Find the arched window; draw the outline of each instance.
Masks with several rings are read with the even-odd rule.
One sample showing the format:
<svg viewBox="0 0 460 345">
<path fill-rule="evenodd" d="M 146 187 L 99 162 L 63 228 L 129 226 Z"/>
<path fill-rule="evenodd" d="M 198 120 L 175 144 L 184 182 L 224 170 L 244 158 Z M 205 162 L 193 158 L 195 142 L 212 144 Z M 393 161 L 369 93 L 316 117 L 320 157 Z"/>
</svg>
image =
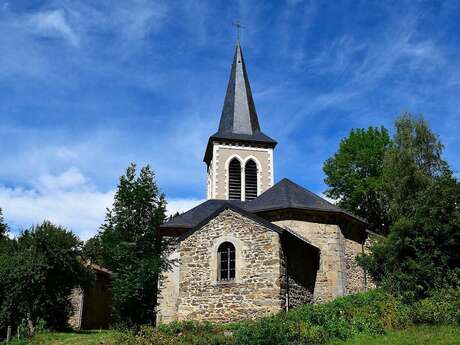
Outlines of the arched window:
<svg viewBox="0 0 460 345">
<path fill-rule="evenodd" d="M 257 186 L 257 166 L 255 162 L 251 159 L 246 163 L 245 170 L 245 200 L 248 201 L 252 200 L 256 198 L 258 193 Z"/>
<path fill-rule="evenodd" d="M 230 161 L 229 168 L 229 173 L 228 171 L 229 179 L 229 184 L 228 182 L 229 190 L 229 199 L 232 199 L 241 200 L 241 165 L 238 159 L 234 158 Z"/>
<path fill-rule="evenodd" d="M 221 281 L 230 281 L 235 279 L 235 248 L 233 244 L 229 242 L 223 242 L 218 248 L 218 279 Z"/>
</svg>

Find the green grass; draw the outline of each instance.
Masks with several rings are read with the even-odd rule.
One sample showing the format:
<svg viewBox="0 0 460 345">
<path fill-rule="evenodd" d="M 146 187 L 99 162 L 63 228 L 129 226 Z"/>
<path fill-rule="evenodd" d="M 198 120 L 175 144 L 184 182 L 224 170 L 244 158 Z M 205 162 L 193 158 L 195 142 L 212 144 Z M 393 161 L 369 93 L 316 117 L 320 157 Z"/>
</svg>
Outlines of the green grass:
<svg viewBox="0 0 460 345">
<path fill-rule="evenodd" d="M 93 330 L 91 331 L 57 332 L 42 333 L 37 335 L 29 342 L 11 342 L 7 345 L 80 345 L 112 345 L 120 337 L 121 333 L 117 331 L 100 330 Z"/>
<path fill-rule="evenodd" d="M 420 326 L 410 328 L 405 330 L 388 332 L 384 335 L 378 336 L 373 336 L 359 335 L 347 341 L 337 341 L 328 343 L 327 345 L 460 345 L 460 326 Z M 56 333 L 45 333 L 35 336 L 31 343 L 17 342 L 12 342 L 8 345 L 104 345 L 121 344 L 116 340 L 120 338 L 121 333 L 117 331 L 82 331 L 78 332 Z"/>
<path fill-rule="evenodd" d="M 419 326 L 400 331 L 389 332 L 381 336 L 369 336 L 363 335 L 357 336 L 347 341 L 341 341 L 331 342 L 327 345 L 460 345 L 460 326 Z"/>
</svg>

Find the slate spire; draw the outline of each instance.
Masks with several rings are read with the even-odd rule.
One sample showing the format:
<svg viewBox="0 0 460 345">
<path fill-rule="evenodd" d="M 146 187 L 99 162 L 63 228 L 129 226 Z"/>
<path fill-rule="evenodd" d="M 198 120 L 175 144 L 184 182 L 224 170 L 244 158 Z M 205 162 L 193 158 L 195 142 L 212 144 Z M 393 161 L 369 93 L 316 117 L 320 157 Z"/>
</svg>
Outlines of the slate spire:
<svg viewBox="0 0 460 345">
<path fill-rule="evenodd" d="M 255 107 L 244 60 L 239 40 L 237 40 L 231 71 L 219 126 L 219 132 L 224 133 L 230 133 L 251 135 L 260 132 L 260 128 L 258 118 Z"/>
<path fill-rule="evenodd" d="M 259 146 L 274 148 L 277 144 L 275 140 L 264 134 L 261 130 L 253 99 L 242 51 L 239 40 L 237 40 L 229 81 L 223 107 L 218 131 L 212 135 L 209 139 L 205 154 L 204 161 L 209 163 L 212 153 L 212 146 L 213 142 L 230 142 L 240 144 L 255 144 Z"/>
</svg>

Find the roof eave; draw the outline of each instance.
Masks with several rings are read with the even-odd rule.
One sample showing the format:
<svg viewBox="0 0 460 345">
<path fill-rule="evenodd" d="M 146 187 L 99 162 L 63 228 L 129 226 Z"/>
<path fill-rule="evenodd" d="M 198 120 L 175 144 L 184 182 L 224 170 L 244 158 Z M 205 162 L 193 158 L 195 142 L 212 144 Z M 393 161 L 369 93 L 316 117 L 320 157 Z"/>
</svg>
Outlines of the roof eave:
<svg viewBox="0 0 460 345">
<path fill-rule="evenodd" d="M 345 216 L 358 222 L 365 226 L 369 226 L 368 225 L 367 221 L 359 217 L 342 210 L 326 210 L 317 208 L 307 207 L 302 207 L 290 206 L 286 207 L 274 207 L 250 210 L 256 214 L 266 212 L 292 210 L 299 210 L 316 212 L 326 214 L 332 214 Z"/>
<path fill-rule="evenodd" d="M 209 164 L 210 161 L 212 156 L 212 143 L 217 141 L 221 142 L 236 143 L 240 143 L 252 145 L 256 144 L 258 145 L 262 145 L 271 148 L 275 148 L 277 144 L 278 143 L 274 140 L 268 141 L 269 140 L 265 141 L 254 139 L 255 140 L 247 139 L 240 139 L 222 138 L 214 135 L 209 138 L 205 153 L 203 160 L 203 162 Z"/>
</svg>

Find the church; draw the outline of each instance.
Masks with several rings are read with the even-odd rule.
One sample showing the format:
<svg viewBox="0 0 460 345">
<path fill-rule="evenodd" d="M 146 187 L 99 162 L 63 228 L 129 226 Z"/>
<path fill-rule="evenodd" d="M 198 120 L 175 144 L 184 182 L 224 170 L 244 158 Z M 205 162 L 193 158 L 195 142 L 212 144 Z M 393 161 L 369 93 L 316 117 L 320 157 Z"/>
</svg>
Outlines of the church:
<svg viewBox="0 0 460 345">
<path fill-rule="evenodd" d="M 204 156 L 207 172 L 207 200 L 199 205 L 160 226 L 160 234 L 172 240 L 170 259 L 174 260 L 174 267 L 166 273 L 161 283 L 157 318 L 159 323 L 188 319 L 218 322 L 231 322 L 259 317 L 296 307 L 303 304 L 327 302 L 337 297 L 365 290 L 368 284 L 365 273 L 355 262 L 355 256 L 364 251 L 368 234 L 366 221 L 334 205 L 285 177 L 274 185 L 274 152 L 277 142 L 261 131 L 239 40 L 237 42 L 218 131 L 210 136 Z"/>
</svg>

